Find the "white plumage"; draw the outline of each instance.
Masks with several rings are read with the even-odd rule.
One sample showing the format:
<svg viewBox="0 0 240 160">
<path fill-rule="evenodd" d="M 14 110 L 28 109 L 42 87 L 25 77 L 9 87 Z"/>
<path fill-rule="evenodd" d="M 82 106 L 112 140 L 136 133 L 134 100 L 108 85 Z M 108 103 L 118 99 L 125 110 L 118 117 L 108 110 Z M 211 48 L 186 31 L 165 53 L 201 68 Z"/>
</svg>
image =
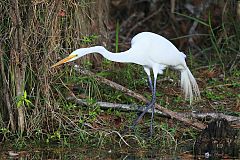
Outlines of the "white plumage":
<svg viewBox="0 0 240 160">
<path fill-rule="evenodd" d="M 58 65 L 75 60 L 87 54 L 96 52 L 99 53 L 107 59 L 111 61 L 125 63 L 133 63 L 138 64 L 143 66 L 145 72 L 147 73 L 149 82 L 150 88 L 152 92 L 152 98 L 151 102 L 147 105 L 145 110 L 134 123 L 134 127 L 145 113 L 148 109 L 152 108 L 152 120 L 153 122 L 154 106 L 156 99 L 156 83 L 157 75 L 163 73 L 163 71 L 166 67 L 170 67 L 180 71 L 181 73 L 181 87 L 185 95 L 185 98 L 190 98 L 190 104 L 195 97 L 200 99 L 200 93 L 195 79 L 187 66 L 185 61 L 186 55 L 178 50 L 170 41 L 163 37 L 157 34 L 149 32 L 142 32 L 133 37 L 131 44 L 131 48 L 126 51 L 118 53 L 113 53 L 107 50 L 101 46 L 97 46 L 86 48 L 81 48 L 74 51 L 66 58 L 60 61 L 51 67 L 59 66 Z M 151 74 L 151 70 L 153 71 L 154 82 L 152 86 Z M 150 131 L 152 135 L 152 122 Z"/>
</svg>

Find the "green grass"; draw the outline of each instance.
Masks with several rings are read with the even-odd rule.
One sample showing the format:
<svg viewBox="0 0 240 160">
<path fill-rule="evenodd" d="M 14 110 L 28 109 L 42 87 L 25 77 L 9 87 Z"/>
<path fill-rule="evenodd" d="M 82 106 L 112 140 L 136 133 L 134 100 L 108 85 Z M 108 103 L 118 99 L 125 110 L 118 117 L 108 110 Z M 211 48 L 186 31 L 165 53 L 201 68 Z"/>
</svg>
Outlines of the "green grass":
<svg viewBox="0 0 240 160">
<path fill-rule="evenodd" d="M 115 41 L 115 52 L 117 53 L 119 49 L 118 46 L 119 48 L 119 29 L 120 31 L 119 25 L 119 21 L 117 21 L 116 26 L 116 33 L 115 38 L 116 36 Z"/>
<path fill-rule="evenodd" d="M 115 103 L 120 103 L 146 105 L 120 92 L 100 83 L 93 77 L 84 76 L 72 69 L 72 65 L 67 64 L 58 69 L 46 71 L 45 66 L 38 67 L 39 60 L 45 58 L 44 65 L 45 61 L 53 63 L 56 59 L 46 58 L 46 54 L 61 53 L 63 58 L 73 49 L 79 46 L 84 46 L 95 45 L 99 38 L 99 35 L 95 34 L 78 37 L 79 33 L 75 35 L 75 28 L 69 25 L 74 18 L 78 18 L 77 12 L 61 19 L 61 29 L 68 31 L 64 36 L 64 43 L 62 42 L 57 45 L 53 43 L 50 38 L 45 41 L 46 37 L 55 37 L 48 32 L 46 24 L 47 10 L 43 12 L 37 12 L 36 18 L 43 27 L 43 31 L 40 30 L 36 33 L 42 36 L 30 45 L 37 44 L 37 48 L 29 50 L 29 53 L 35 53 L 36 67 L 28 63 L 26 74 L 26 84 L 28 84 L 23 95 L 16 100 L 16 104 L 26 104 L 27 115 L 27 119 L 30 131 L 21 135 L 12 132 L 5 126 L 0 127 L 0 133 L 5 141 L 11 142 L 13 147 L 19 149 L 26 148 L 29 142 L 35 145 L 57 145 L 69 147 L 75 145 L 83 146 L 106 147 L 110 145 L 130 148 L 135 147 L 139 149 L 154 149 L 163 151 L 171 148 L 175 152 L 177 146 L 185 142 L 193 142 L 196 137 L 198 132 L 192 128 L 183 125 L 178 122 L 157 116 L 154 117 L 154 134 L 152 138 L 148 137 L 150 122 L 150 115 L 147 114 L 140 123 L 136 126 L 135 130 L 124 133 L 124 129 L 132 125 L 132 123 L 138 116 L 138 112 L 123 112 L 116 109 L 112 109 L 104 110 L 94 104 L 98 101 L 105 101 Z M 158 81 L 157 88 L 157 103 L 171 110 L 182 112 L 191 112 L 193 107 L 200 111 L 217 111 L 227 114 L 239 116 L 239 110 L 235 107 L 240 98 L 239 88 L 240 74 L 238 61 L 240 36 L 240 24 L 230 17 L 229 22 L 224 22 L 218 26 L 214 27 L 210 13 L 207 20 L 199 19 L 178 13 L 178 14 L 191 20 L 199 22 L 199 25 L 206 27 L 208 32 L 201 35 L 206 39 L 201 45 L 201 56 L 197 58 L 194 50 L 189 49 L 189 55 L 187 61 L 200 86 L 202 100 L 190 106 L 188 101 L 184 100 L 179 84 L 179 73 L 167 69 L 164 74 L 159 76 L 159 80 L 169 76 L 174 82 L 164 81 Z M 107 78 L 151 99 L 151 93 L 148 86 L 147 77 L 142 67 L 137 65 L 127 64 L 117 68 L 111 61 L 104 59 L 100 70 L 94 71 L 98 75 Z M 83 97 L 88 100 L 88 106 L 81 106 L 68 101 L 66 98 L 72 91 L 78 97 Z M 119 22 L 117 22 L 116 28 L 115 51 L 117 52 L 121 49 L 119 43 Z M 92 69 L 94 62 L 87 60 L 80 64 L 88 69 Z M 43 95 L 47 87 L 51 88 L 49 91 L 52 99 Z M 1 31 L 8 32 L 7 28 L 0 24 Z M 8 19 L 4 17 L 4 23 L 8 26 L 10 25 Z M 175 39 L 187 38 L 189 35 L 178 37 Z M 28 55 L 27 61 L 31 60 L 32 55 Z M 35 31 L 37 29 L 32 26 L 31 30 Z M 10 72 L 10 77 L 15 78 Z M 73 91 L 74 86 L 77 90 Z M 206 68 L 198 69 L 204 66 Z M 39 69 L 37 73 L 35 68 Z M 217 74 L 211 75 L 212 72 Z M 61 48 L 63 45 L 65 49 Z"/>
</svg>

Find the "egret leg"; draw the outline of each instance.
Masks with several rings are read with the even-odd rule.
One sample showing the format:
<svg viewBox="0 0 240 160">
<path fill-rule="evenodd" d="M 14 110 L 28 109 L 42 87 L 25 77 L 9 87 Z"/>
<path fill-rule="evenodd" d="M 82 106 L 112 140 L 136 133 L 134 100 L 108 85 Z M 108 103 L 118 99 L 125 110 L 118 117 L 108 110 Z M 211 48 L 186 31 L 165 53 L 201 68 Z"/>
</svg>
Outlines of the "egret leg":
<svg viewBox="0 0 240 160">
<path fill-rule="evenodd" d="M 153 95 L 153 87 L 151 77 L 149 74 L 148 77 L 149 87 Z"/>
<path fill-rule="evenodd" d="M 153 87 L 151 77 L 152 76 L 148 75 L 148 79 L 149 87 L 151 91 L 151 92 L 153 96 Z M 145 106 L 139 106 L 139 108 L 137 109 L 144 110 L 142 108 L 146 109 L 145 108 L 152 102 L 148 102 Z"/>
<path fill-rule="evenodd" d="M 151 117 L 150 130 L 150 135 L 154 134 L 153 133 L 153 121 L 154 119 L 153 120 L 154 114 L 155 110 L 154 112 L 155 106 L 153 103 Z M 148 75 L 148 80 L 150 89 L 152 93 L 152 95 L 154 95 L 153 91 L 153 87 L 151 77 L 152 76 Z"/>
<path fill-rule="evenodd" d="M 152 136 L 153 126 L 152 128 L 153 123 L 154 111 L 154 107 L 156 100 L 156 77 L 154 80 L 154 84 L 152 88 L 152 98 L 151 102 L 147 105 L 145 109 L 138 118 L 134 121 L 133 126 L 134 128 L 136 125 L 142 118 L 149 109 L 152 108 L 151 124 L 149 125 L 151 125 L 150 128 L 150 133 Z M 152 85 L 151 78 L 151 77 L 147 77 L 149 78 L 150 89 Z"/>
<path fill-rule="evenodd" d="M 150 128 L 150 136 L 152 136 L 153 132 L 153 126 L 154 116 L 155 108 L 155 104 L 153 104 L 152 109 L 151 119 Z"/>
</svg>

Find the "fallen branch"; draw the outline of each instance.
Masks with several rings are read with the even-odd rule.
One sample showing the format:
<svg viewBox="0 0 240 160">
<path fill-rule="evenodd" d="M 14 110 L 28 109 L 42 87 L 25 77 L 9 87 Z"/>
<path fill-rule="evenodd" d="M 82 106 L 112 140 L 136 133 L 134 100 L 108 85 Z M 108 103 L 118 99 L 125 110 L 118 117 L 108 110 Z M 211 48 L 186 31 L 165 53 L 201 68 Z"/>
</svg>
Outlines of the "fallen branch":
<svg viewBox="0 0 240 160">
<path fill-rule="evenodd" d="M 130 90 L 129 89 L 107 79 L 103 77 L 95 75 L 94 73 L 83 68 L 77 65 L 74 66 L 75 70 L 84 75 L 90 76 L 94 76 L 98 81 L 109 86 L 113 88 L 121 91 L 125 94 L 129 96 L 133 97 L 143 102 L 148 103 L 148 100 L 143 96 Z M 196 128 L 196 129 L 203 130 L 206 126 L 206 125 L 200 122 L 199 122 L 195 119 L 190 119 L 185 117 L 181 115 L 176 112 L 174 112 L 163 107 L 158 104 L 155 104 L 155 108 L 168 115 L 172 118 L 174 118 L 184 123 L 184 124 L 192 126 Z"/>
<path fill-rule="evenodd" d="M 231 125 L 235 125 L 232 127 L 236 128 L 240 128 L 240 117 L 233 116 L 222 114 L 224 113 L 190 113 L 187 115 L 198 119 L 208 119 L 206 118 L 215 119 L 226 119 L 229 123 L 230 121 Z"/>
<path fill-rule="evenodd" d="M 111 109 L 109 108 L 118 109 L 124 111 L 138 111 L 143 112 L 145 108 L 146 107 L 140 107 L 136 104 L 129 105 L 127 104 L 112 103 L 106 102 L 97 102 L 93 105 L 99 106 L 104 109 Z M 67 100 L 74 101 L 74 103 L 81 105 L 87 106 L 89 105 L 87 101 L 84 99 L 79 99 L 74 96 L 70 97 L 68 97 Z M 158 110 L 156 110 L 155 113 L 156 114 L 166 117 L 167 117 L 171 118 L 168 115 Z M 151 114 L 151 110 L 149 110 L 146 112 Z"/>
<path fill-rule="evenodd" d="M 233 116 L 222 114 L 224 113 L 199 113 L 186 112 L 182 113 L 178 113 L 180 116 L 185 117 L 189 117 L 203 120 L 204 119 L 225 119 L 233 125 L 233 127 L 235 127 L 239 128 L 240 126 L 240 117 Z M 97 102 L 93 105 L 96 105 L 104 109 L 110 109 L 108 108 L 118 109 L 124 111 L 128 111 L 143 112 L 145 108 L 146 107 L 139 107 L 138 105 L 134 104 L 130 105 L 126 104 L 122 104 L 105 102 Z M 79 99 L 73 96 L 72 97 L 68 97 L 67 100 L 73 101 L 77 104 L 87 106 L 89 105 L 87 101 L 84 99 Z M 171 118 L 170 116 L 156 109 L 155 114 L 165 117 Z M 148 110 L 147 113 L 151 114 L 151 110 Z"/>
</svg>

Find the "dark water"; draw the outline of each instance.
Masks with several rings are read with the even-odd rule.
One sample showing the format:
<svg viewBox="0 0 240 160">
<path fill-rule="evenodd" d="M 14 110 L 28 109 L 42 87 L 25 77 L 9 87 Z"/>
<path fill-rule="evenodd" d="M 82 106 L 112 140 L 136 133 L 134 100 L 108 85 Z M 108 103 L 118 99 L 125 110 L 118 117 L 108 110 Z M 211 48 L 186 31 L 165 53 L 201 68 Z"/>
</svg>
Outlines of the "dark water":
<svg viewBox="0 0 240 160">
<path fill-rule="evenodd" d="M 122 159 L 126 160 L 145 159 L 193 159 L 192 155 L 187 153 L 180 155 L 166 154 L 168 153 L 159 154 L 159 151 L 155 151 L 135 150 L 113 149 L 100 149 L 96 147 L 97 148 L 89 148 L 87 149 L 83 147 L 84 148 L 39 148 L 31 149 L 23 151 L 19 151 L 9 150 L 1 151 L 0 154 L 1 159 L 12 159 L 33 160 L 46 159 L 50 160 L 55 159 L 65 159 L 63 160 L 74 159 L 107 159 L 109 160 L 114 159 Z"/>
<path fill-rule="evenodd" d="M 112 149 L 107 149 L 91 148 L 65 148 L 61 147 L 63 148 L 32 148 L 28 150 L 16 151 L 10 149 L 6 150 L 0 151 L 0 159 L 10 159 L 33 160 L 37 160 L 41 159 L 46 160 L 44 159 L 51 160 L 79 160 L 84 159 L 82 160 L 95 159 L 103 159 L 110 160 L 114 159 L 133 160 L 142 160 L 148 159 L 153 160 L 157 159 L 170 160 L 183 160 L 194 159 L 194 157 L 191 152 L 173 153 L 170 150 L 168 154 L 165 150 L 162 154 L 160 150 L 156 151 L 136 150 Z M 223 159 L 238 159 L 238 157 L 234 157 L 224 156 Z M 216 159 L 214 158 L 206 158 L 203 156 L 198 156 L 197 160 L 198 159 Z M 220 158 L 215 158 L 218 159 Z"/>
</svg>

